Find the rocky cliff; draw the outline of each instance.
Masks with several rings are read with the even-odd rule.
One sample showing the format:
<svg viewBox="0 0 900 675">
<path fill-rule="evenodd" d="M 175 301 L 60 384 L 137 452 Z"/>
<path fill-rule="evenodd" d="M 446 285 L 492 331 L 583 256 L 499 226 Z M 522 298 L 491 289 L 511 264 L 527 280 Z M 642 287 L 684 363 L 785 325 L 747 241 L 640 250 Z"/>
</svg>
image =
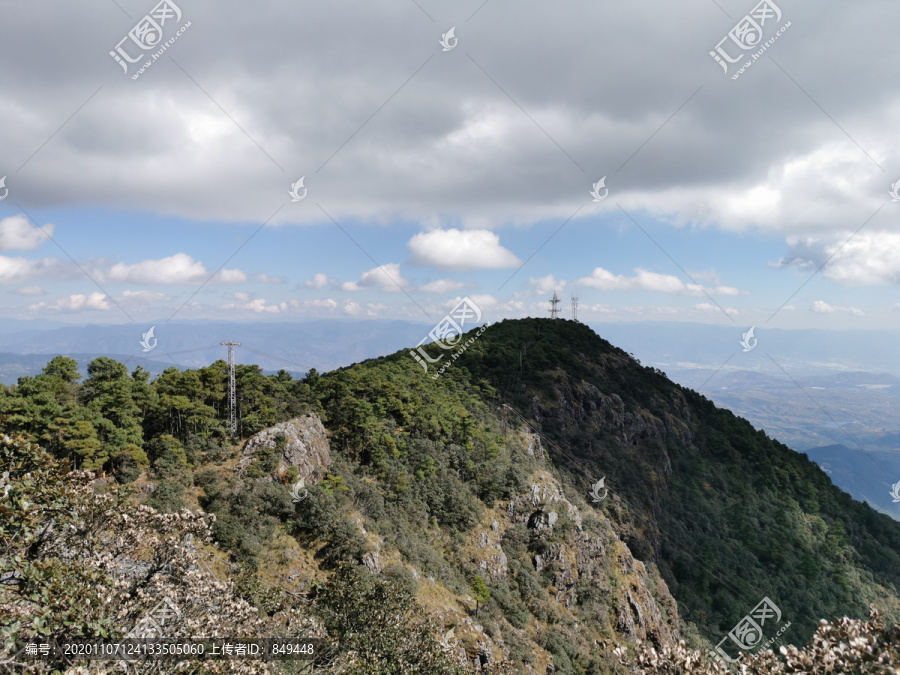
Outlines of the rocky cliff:
<svg viewBox="0 0 900 675">
<path fill-rule="evenodd" d="M 276 470 L 280 472 L 290 467 L 295 467 L 298 471 L 298 479 L 305 486 L 312 486 L 322 477 L 316 473 L 317 469 L 327 469 L 332 463 L 327 433 L 319 416 L 313 412 L 263 430 L 251 437 L 244 446 L 239 464 L 242 469 L 246 469 L 251 463 L 257 460 L 257 453 L 261 450 L 274 450 L 283 436 L 280 459 Z"/>
<path fill-rule="evenodd" d="M 638 561 L 618 536 L 607 517 L 579 498 L 581 506 L 568 499 L 559 480 L 541 460 L 521 493 L 485 512 L 462 546 L 453 553 L 464 564 L 477 569 L 489 582 L 504 582 L 523 577 L 522 564 L 527 565 L 552 606 L 553 620 L 612 657 L 612 650 L 628 641 L 644 640 L 659 647 L 675 645 L 681 637 L 676 603 L 655 567 Z M 476 671 L 502 669 L 503 664 L 510 665 L 510 641 L 526 645 L 534 660 L 525 666 L 525 673 L 555 673 L 554 656 L 542 647 L 542 622 L 533 621 L 519 629 L 507 624 L 504 631 L 489 631 L 469 616 L 475 602 L 471 596 L 454 597 L 452 603 L 425 602 L 446 630 L 453 631 L 452 647 Z M 375 573 L 381 573 L 385 558 L 400 560 L 401 556 L 385 549 L 384 540 L 365 527 L 362 517 L 356 523 L 372 546 L 359 560 Z M 523 427 L 514 439 L 524 457 L 540 455 L 540 437 Z M 448 593 L 436 581 L 410 565 L 413 577 L 432 589 L 424 594 L 425 599 Z"/>
</svg>

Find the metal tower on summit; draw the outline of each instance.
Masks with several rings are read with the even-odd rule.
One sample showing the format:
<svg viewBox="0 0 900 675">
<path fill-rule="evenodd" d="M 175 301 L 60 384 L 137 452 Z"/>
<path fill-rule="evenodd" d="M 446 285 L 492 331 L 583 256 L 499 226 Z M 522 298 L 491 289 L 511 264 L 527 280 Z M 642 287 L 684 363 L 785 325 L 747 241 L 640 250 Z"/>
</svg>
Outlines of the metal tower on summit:
<svg viewBox="0 0 900 675">
<path fill-rule="evenodd" d="M 551 319 L 555 319 L 559 318 L 559 313 L 558 304 L 561 302 L 554 290 L 554 294 L 550 301 L 551 302 L 550 317 Z"/>
<path fill-rule="evenodd" d="M 234 436 L 237 431 L 236 406 L 235 376 L 234 357 L 234 346 L 241 346 L 241 343 L 233 341 L 220 342 L 220 345 L 228 346 L 228 360 L 229 378 L 228 401 L 230 416 L 230 423 L 231 435 Z"/>
</svg>

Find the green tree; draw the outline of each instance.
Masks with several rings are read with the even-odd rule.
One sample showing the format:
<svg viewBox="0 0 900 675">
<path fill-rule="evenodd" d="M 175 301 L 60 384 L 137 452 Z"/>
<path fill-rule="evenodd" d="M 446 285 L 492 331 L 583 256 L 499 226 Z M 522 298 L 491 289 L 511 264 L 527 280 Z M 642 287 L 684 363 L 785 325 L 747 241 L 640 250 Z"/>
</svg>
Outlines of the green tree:
<svg viewBox="0 0 900 675">
<path fill-rule="evenodd" d="M 139 447 L 143 445 L 143 430 L 139 417 L 140 409 L 133 397 L 133 382 L 123 364 L 107 357 L 99 357 L 91 362 L 87 367 L 88 376 L 83 385 L 82 394 L 87 407 L 99 416 L 94 423 L 105 449 L 112 455 L 129 445 L 135 445 Z"/>
<path fill-rule="evenodd" d="M 94 426 L 90 421 L 80 420 L 65 426 L 63 446 L 72 460 L 72 464 L 82 470 L 95 470 L 104 464 L 107 458 L 106 454 L 102 452 L 102 446 Z"/>
<path fill-rule="evenodd" d="M 476 617 L 477 619 L 480 604 L 485 602 L 490 599 L 490 592 L 484 580 L 480 575 L 476 575 L 473 580 L 471 585 L 472 585 L 473 594 L 476 601 Z"/>
</svg>

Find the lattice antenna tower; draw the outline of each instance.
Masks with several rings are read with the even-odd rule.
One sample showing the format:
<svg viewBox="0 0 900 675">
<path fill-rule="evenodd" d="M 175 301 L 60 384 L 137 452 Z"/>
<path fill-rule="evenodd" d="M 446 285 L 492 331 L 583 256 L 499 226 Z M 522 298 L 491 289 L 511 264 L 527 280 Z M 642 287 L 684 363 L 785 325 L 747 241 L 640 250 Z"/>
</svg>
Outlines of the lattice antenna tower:
<svg viewBox="0 0 900 675">
<path fill-rule="evenodd" d="M 572 313 L 572 317 L 573 321 L 578 322 L 577 316 L 578 300 L 578 296 L 571 296 Z"/>
<path fill-rule="evenodd" d="M 502 424 L 504 439 L 507 435 L 508 421 L 508 411 L 512 408 L 508 403 L 503 403 L 501 407 L 502 417 Z"/>
<path fill-rule="evenodd" d="M 552 319 L 557 319 L 559 314 L 558 304 L 561 302 L 557 295 L 555 290 L 554 294 L 550 301 L 551 302 L 550 317 Z"/>
<path fill-rule="evenodd" d="M 229 378 L 228 401 L 230 420 L 231 435 L 235 436 L 237 432 L 236 403 L 235 369 L 234 360 L 234 346 L 241 346 L 241 343 L 233 341 L 226 341 L 219 344 L 228 347 L 228 362 Z"/>
</svg>

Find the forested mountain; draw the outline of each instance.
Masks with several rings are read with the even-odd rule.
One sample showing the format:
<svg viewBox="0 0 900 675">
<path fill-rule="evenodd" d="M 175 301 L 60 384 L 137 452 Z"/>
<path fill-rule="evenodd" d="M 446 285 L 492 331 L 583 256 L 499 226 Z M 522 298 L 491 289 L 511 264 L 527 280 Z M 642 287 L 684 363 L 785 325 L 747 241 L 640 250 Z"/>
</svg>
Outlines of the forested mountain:
<svg viewBox="0 0 900 675">
<path fill-rule="evenodd" d="M 157 559 L 151 550 L 117 548 L 106 557 L 72 553 L 77 543 L 50 544 L 48 517 L 20 505 L 54 503 L 55 532 L 63 532 L 60 502 L 77 532 L 101 551 L 124 524 L 98 516 L 97 491 L 125 512 L 156 514 L 202 508 L 216 519 L 193 526 L 213 539 L 187 554 L 173 542 L 165 554 L 197 566 L 195 555 L 207 555 L 213 570 L 233 577 L 227 592 L 241 612 L 257 607 L 257 631 L 321 635 L 327 646 L 320 672 L 502 672 L 563 673 L 654 672 L 651 655 L 633 653 L 638 640 L 680 664 L 680 648 L 710 649 L 765 597 L 777 606 L 786 625 L 780 643 L 807 644 L 821 620 L 840 615 L 864 620 L 873 604 L 888 623 L 849 624 L 829 635 L 871 634 L 867 649 L 876 654 L 900 615 L 900 524 L 843 494 L 816 465 L 693 391 L 678 386 L 574 321 L 526 319 L 490 325 L 442 374 L 424 368 L 405 351 L 298 381 L 285 372 L 267 376 L 254 366 L 237 366 L 241 440 L 268 429 L 248 445 L 229 437 L 225 362 L 186 372 L 171 368 L 155 378 L 106 358 L 95 359 L 81 383 L 73 360 L 56 356 L 40 375 L 0 389 L 0 473 L 7 470 L 1 575 L 16 582 L 0 586 L 7 617 L 0 618 L 8 655 L 15 641 L 39 635 L 122 635 L 127 628 L 109 618 L 115 603 L 75 611 L 77 589 L 66 581 L 76 568 L 100 588 L 123 567 Z M 314 435 L 321 418 L 323 451 L 300 496 L 296 467 L 285 468 L 287 427 Z M 184 581 L 162 563 L 130 582 L 129 594 L 150 585 L 179 590 Z M 116 482 L 105 481 L 66 474 L 69 469 L 107 472 Z M 52 584 L 56 599 L 44 608 L 36 599 Z"/>
</svg>

